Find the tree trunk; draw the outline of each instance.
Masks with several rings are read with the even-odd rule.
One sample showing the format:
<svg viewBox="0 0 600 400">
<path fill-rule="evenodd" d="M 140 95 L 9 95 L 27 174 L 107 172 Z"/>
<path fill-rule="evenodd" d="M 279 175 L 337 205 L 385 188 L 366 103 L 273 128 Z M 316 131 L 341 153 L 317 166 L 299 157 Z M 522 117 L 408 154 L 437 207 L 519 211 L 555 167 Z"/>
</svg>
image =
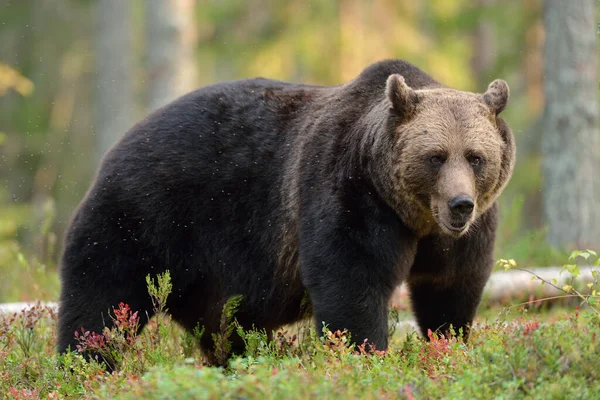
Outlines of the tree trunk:
<svg viewBox="0 0 600 400">
<path fill-rule="evenodd" d="M 131 14 L 131 2 L 120 0 L 98 0 L 97 5 L 98 26 L 96 55 L 97 81 L 97 118 L 96 127 L 97 155 L 101 156 L 130 128 L 134 118 L 134 105 L 132 89 L 132 55 Z"/>
<path fill-rule="evenodd" d="M 485 87 L 494 79 L 488 74 L 495 63 L 497 52 L 495 38 L 496 34 L 494 25 L 488 20 L 481 17 L 475 27 L 472 37 L 472 47 L 471 68 L 476 78 L 476 87 L 480 90 Z M 493 0 L 477 0 L 477 5 L 481 10 L 493 4 Z"/>
<path fill-rule="evenodd" d="M 544 181 L 543 188 L 544 215 L 549 229 L 548 240 L 553 246 L 565 248 L 574 247 L 582 248 L 600 245 L 600 142 L 597 67 L 597 54 L 595 34 L 595 17 L 594 0 L 580 0 L 576 2 L 557 0 L 546 0 L 543 4 L 546 35 L 545 44 L 545 75 L 544 88 L 546 101 L 544 113 L 544 133 L 542 143 Z"/>
<path fill-rule="evenodd" d="M 145 3 L 146 10 L 145 19 L 148 88 L 147 97 L 149 112 L 166 104 L 177 97 L 194 89 L 197 81 L 196 76 L 195 53 L 197 41 L 197 35 L 194 17 L 196 0 L 150 0 Z"/>
</svg>

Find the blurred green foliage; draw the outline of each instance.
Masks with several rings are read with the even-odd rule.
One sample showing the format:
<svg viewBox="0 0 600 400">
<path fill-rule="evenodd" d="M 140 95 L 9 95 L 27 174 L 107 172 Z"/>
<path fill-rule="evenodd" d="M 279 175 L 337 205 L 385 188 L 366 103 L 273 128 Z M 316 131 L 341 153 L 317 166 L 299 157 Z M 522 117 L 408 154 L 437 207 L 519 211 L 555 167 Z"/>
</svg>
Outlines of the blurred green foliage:
<svg viewBox="0 0 600 400">
<path fill-rule="evenodd" d="M 113 328 L 109 347 L 121 342 L 120 371 L 111 374 L 103 373 L 104 366 L 94 361 L 87 362 L 76 352 L 58 356 L 55 351 L 56 313 L 47 307 L 38 305 L 14 315 L 0 316 L 0 393 L 15 399 L 61 398 L 144 399 L 199 398 L 290 399 L 318 398 L 348 399 L 595 399 L 600 390 L 600 339 L 597 322 L 590 318 L 590 311 L 557 311 L 550 313 L 516 313 L 490 322 L 481 319 L 466 343 L 454 337 L 446 338 L 432 333 L 428 342 L 413 334 L 397 334 L 392 337 L 389 351 L 366 356 L 347 347 L 349 339 L 346 334 L 327 332 L 320 339 L 314 329 L 297 327 L 277 332 L 275 341 L 260 331 L 238 331 L 246 343 L 251 343 L 243 356 L 235 356 L 225 368 L 206 366 L 196 348 L 186 355 L 190 335 L 166 317 L 161 326 L 151 325 L 139 335 L 128 338 L 126 329 Z M 497 315 L 499 310 L 494 308 L 489 314 Z"/>
<path fill-rule="evenodd" d="M 502 219 L 498 242 L 498 255 L 517 259 L 523 265 L 556 263 L 564 254 L 546 247 L 540 212 L 540 168 L 538 120 L 543 107 L 542 84 L 543 71 L 542 50 L 544 32 L 541 17 L 541 0 L 435 0 L 429 1 L 389 0 L 201 0 L 196 5 L 198 44 L 196 52 L 200 86 L 218 81 L 258 76 L 317 84 L 337 84 L 350 80 L 370 63 L 385 58 L 404 58 L 419 66 L 447 85 L 466 90 L 483 91 L 494 78 L 503 77 L 511 86 L 511 101 L 504 115 L 515 131 L 519 150 L 518 164 L 512 181 L 501 199 Z M 71 0 L 19 1 L 0 0 L 0 101 L 0 273 L 10 277 L 0 282 L 0 300 L 17 298 L 9 288 L 22 280 L 23 267 L 15 254 L 23 253 L 35 266 L 54 269 L 63 231 L 76 205 L 84 194 L 94 174 L 94 99 L 97 65 L 94 59 L 94 1 Z M 134 37 L 136 92 L 142 93 L 147 81 L 144 68 L 143 36 L 143 0 L 133 0 L 132 33 Z M 142 95 L 135 94 L 140 102 L 135 120 L 144 117 Z M 9 78 L 15 80 L 12 86 L 6 84 Z M 46 216 L 53 215 L 51 227 Z"/>
</svg>

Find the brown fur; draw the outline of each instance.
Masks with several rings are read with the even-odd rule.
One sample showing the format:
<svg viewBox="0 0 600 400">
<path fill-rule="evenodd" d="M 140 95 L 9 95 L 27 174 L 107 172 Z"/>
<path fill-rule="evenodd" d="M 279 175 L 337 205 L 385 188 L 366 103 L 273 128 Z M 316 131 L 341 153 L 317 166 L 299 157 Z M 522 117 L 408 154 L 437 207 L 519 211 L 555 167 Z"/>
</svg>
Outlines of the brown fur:
<svg viewBox="0 0 600 400">
<path fill-rule="evenodd" d="M 459 234 L 444 229 L 443 221 L 448 219 L 447 202 L 458 194 L 468 194 L 475 200 L 476 205 L 470 224 L 475 224 L 478 218 L 492 206 L 510 178 L 514 165 L 515 152 L 512 134 L 504 121 L 496 115 L 506 107 L 509 92 L 506 83 L 500 80 L 493 81 L 484 94 L 464 92 L 444 87 L 436 82 L 430 82 L 425 87 L 415 90 L 408 86 L 404 77 L 398 74 L 391 74 L 386 81 L 385 94 L 398 117 L 394 138 L 376 137 L 371 152 L 377 155 L 375 177 L 382 187 L 381 193 L 398 213 L 402 220 L 419 237 L 441 233 L 457 237 L 468 233 L 469 227 Z M 303 146 L 298 145 L 286 167 L 286 179 L 282 191 L 285 202 L 277 274 L 281 283 L 299 282 L 300 259 L 298 253 L 299 190 L 298 175 L 302 158 Z M 424 175 L 424 157 L 433 152 L 445 153 L 448 157 L 437 178 Z M 480 175 L 476 175 L 465 156 L 474 153 L 485 158 L 485 169 Z M 329 94 L 315 89 L 314 97 L 327 96 L 327 102 L 336 103 L 337 95 L 351 86 L 352 81 Z M 265 94 L 265 98 L 278 104 L 290 102 L 290 98 L 280 99 L 277 93 L 270 91 Z M 436 275 L 418 279 L 432 279 L 439 282 L 446 281 L 449 277 Z M 382 113 L 381 120 L 388 116 Z M 310 130 L 310 122 L 305 129 Z"/>
<path fill-rule="evenodd" d="M 504 188 L 512 173 L 515 157 L 514 143 L 511 132 L 503 120 L 496 116 L 507 105 L 509 89 L 505 81 L 494 80 L 483 95 L 446 88 L 436 83 L 426 88 L 414 90 L 407 85 L 404 77 L 398 74 L 391 74 L 386 82 L 385 94 L 392 106 L 400 116 L 395 138 L 391 142 L 392 148 L 381 152 L 386 155 L 379 162 L 379 179 L 385 182 L 384 194 L 398 212 L 404 222 L 420 237 L 435 233 L 457 234 L 444 229 L 442 220 L 448 219 L 446 203 L 457 194 L 469 194 L 477 203 L 471 222 L 490 208 Z M 280 280 L 287 282 L 299 280 L 298 233 L 298 170 L 301 156 L 299 152 L 293 156 L 286 175 L 290 178 L 282 189 L 286 202 L 280 250 L 278 257 Z M 451 155 L 435 180 L 423 177 L 423 156 L 436 151 Z M 477 178 L 465 157 L 470 151 L 485 157 L 486 166 L 485 172 Z M 271 101 L 280 102 L 276 94 L 271 91 L 264 96 Z M 381 147 L 389 142 L 383 140 L 377 144 Z M 350 84 L 340 86 L 340 92 L 344 87 Z"/>
<path fill-rule="evenodd" d="M 217 84 L 190 93 L 139 122 L 105 158 L 97 178 L 77 212 L 67 234 L 62 262 L 58 346 L 60 352 L 76 346 L 73 331 L 82 327 L 99 332 L 110 322 L 101 317 L 121 301 L 152 318 L 152 306 L 143 277 L 171 270 L 173 293 L 167 305 L 173 318 L 190 331 L 199 325 L 207 329 L 200 346 L 211 355 L 214 335 L 220 331 L 222 307 L 230 297 L 240 295 L 243 299 L 235 317 L 242 327 L 271 330 L 301 319 L 308 294 L 317 329 L 348 330 L 357 344 L 366 340 L 383 351 L 388 343 L 388 305 L 395 288 L 404 281 L 409 284 L 414 312 L 423 333 L 447 326 L 466 328 L 472 321 L 493 264 L 493 249 L 497 220 L 495 200 L 509 178 L 514 162 L 514 146 L 510 130 L 497 115 L 505 107 L 509 88 L 501 81 L 494 81 L 483 95 L 448 89 L 414 66 L 402 60 L 385 60 L 367 67 L 353 82 L 331 88 L 255 79 Z M 232 352 L 242 354 L 243 341 L 232 335 Z M 483 169 L 475 165 L 473 153 L 484 159 Z M 475 212 L 470 214 L 471 201 L 454 202 L 472 196 Z M 454 232 L 444 230 L 449 219 Z"/>
<path fill-rule="evenodd" d="M 490 83 L 488 90 L 484 93 L 483 98 L 484 101 L 494 113 L 496 115 L 503 111 L 507 104 L 509 96 L 509 88 L 507 83 L 503 80 L 497 79 Z"/>
<path fill-rule="evenodd" d="M 458 236 L 467 232 L 468 227 L 458 235 L 444 227 L 449 218 L 448 202 L 457 195 L 470 195 L 475 201 L 475 210 L 469 222 L 473 223 L 477 217 L 489 209 L 506 185 L 514 167 L 514 142 L 506 124 L 496 115 L 507 105 L 508 87 L 504 81 L 497 80 L 490 84 L 488 91 L 481 95 L 445 88 L 411 90 L 399 76 L 391 75 L 387 83 L 387 94 L 393 108 L 410 110 L 395 129 L 396 137 L 382 167 L 391 172 L 386 191 L 405 223 L 422 236 L 437 232 Z M 438 174 L 428 173 L 426 164 L 429 157 L 441 156 L 445 160 Z M 469 163 L 469 157 L 478 156 L 484 163 L 480 173 L 476 173 Z"/>
</svg>

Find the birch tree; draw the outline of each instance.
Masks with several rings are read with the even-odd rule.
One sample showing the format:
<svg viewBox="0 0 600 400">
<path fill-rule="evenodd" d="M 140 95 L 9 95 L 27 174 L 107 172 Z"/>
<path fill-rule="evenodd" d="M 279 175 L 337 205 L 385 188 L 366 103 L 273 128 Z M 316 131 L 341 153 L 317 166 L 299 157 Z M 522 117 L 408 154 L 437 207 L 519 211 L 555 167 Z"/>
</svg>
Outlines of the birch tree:
<svg viewBox="0 0 600 400">
<path fill-rule="evenodd" d="M 95 61 L 97 75 L 96 96 L 97 94 L 95 131 L 97 147 L 96 152 L 98 159 L 130 128 L 134 118 L 134 104 L 132 88 L 132 65 L 131 2 L 120 0 L 98 0 L 96 5 L 97 27 Z"/>
<path fill-rule="evenodd" d="M 579 0 L 575 2 L 559 0 L 545 0 L 543 4 L 544 21 L 546 34 L 545 43 L 545 107 L 543 120 L 544 130 L 542 142 L 543 168 L 543 207 L 548 230 L 548 243 L 558 247 L 572 247 L 585 248 L 600 244 L 600 143 L 598 89 L 598 65 L 594 0 Z"/>
<path fill-rule="evenodd" d="M 147 103 L 149 112 L 166 104 L 181 95 L 195 89 L 196 78 L 195 52 L 197 41 L 197 35 L 194 16 L 196 0 L 147 0 L 145 4 L 146 58 L 147 76 Z"/>
</svg>

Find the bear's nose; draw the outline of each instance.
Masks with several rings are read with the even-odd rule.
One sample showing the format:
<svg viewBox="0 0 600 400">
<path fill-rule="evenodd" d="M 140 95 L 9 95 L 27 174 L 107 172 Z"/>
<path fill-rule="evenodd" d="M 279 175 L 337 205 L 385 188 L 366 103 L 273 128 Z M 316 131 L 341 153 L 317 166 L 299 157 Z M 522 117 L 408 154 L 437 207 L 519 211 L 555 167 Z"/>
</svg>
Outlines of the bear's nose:
<svg viewBox="0 0 600 400">
<path fill-rule="evenodd" d="M 473 198 L 467 195 L 460 195 L 455 197 L 448 202 L 448 205 L 453 215 L 461 217 L 465 217 L 470 216 L 474 208 L 474 203 Z"/>
</svg>

